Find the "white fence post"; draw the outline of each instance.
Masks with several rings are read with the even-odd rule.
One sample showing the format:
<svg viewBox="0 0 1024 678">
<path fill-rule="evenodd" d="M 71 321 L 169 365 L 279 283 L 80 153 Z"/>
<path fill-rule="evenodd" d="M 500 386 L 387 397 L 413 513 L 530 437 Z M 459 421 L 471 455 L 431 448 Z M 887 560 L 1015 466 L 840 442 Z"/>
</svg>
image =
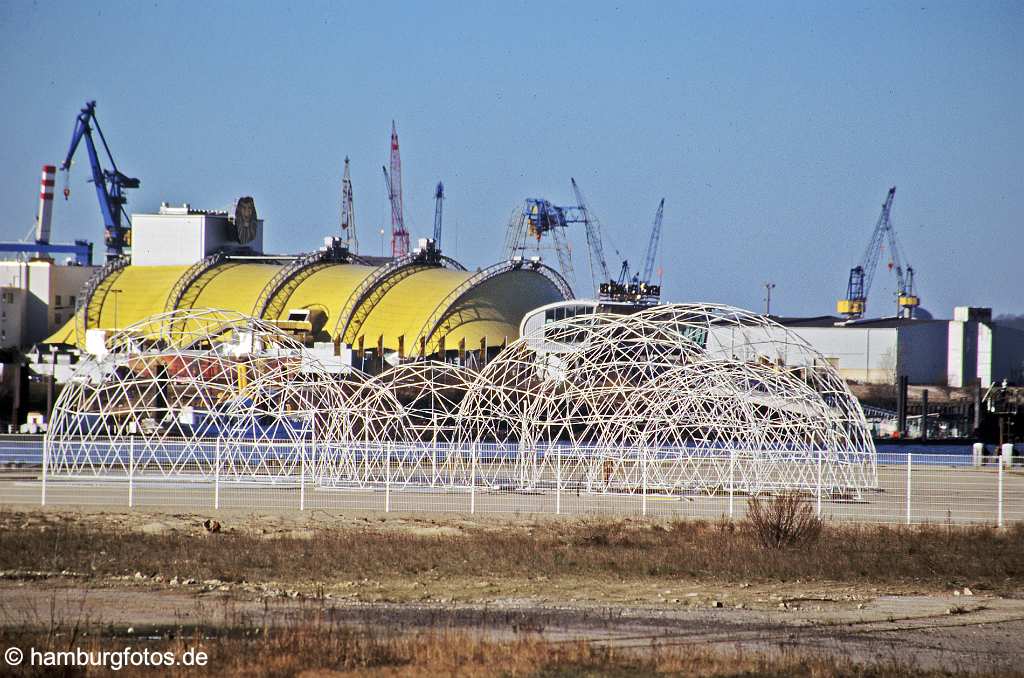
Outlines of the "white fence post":
<svg viewBox="0 0 1024 678">
<path fill-rule="evenodd" d="M 642 516 L 647 516 L 647 493 L 648 475 L 649 451 L 646 447 L 643 449 L 642 460 Z"/>
<path fill-rule="evenodd" d="M 391 499 L 390 495 L 391 473 L 391 444 L 386 442 L 384 446 L 386 451 L 385 460 L 385 511 L 390 513 Z"/>
<path fill-rule="evenodd" d="M 561 514 L 561 446 L 556 444 L 555 446 L 556 450 L 556 515 Z"/>
<path fill-rule="evenodd" d="M 819 450 L 817 457 L 817 486 L 816 509 L 817 516 L 820 520 L 822 514 L 823 476 L 823 453 Z"/>
<path fill-rule="evenodd" d="M 907 458 L 906 503 L 906 524 L 910 526 L 912 513 L 911 505 L 912 489 L 912 453 L 908 453 Z"/>
<path fill-rule="evenodd" d="M 134 470 L 135 462 L 134 458 L 135 436 L 129 436 L 129 454 L 128 477 L 128 504 L 129 508 L 133 508 L 134 504 Z"/>
<path fill-rule="evenodd" d="M 474 443 L 471 447 L 471 474 L 470 478 L 471 486 L 471 503 L 470 510 L 471 514 L 475 514 L 475 490 L 477 447 Z"/>
<path fill-rule="evenodd" d="M 219 436 L 215 443 L 215 471 L 214 506 L 215 510 L 220 510 L 220 483 L 221 457 L 221 442 Z"/>
<path fill-rule="evenodd" d="M 1002 528 L 1004 525 L 1004 472 L 1003 465 L 1000 463 L 998 470 L 997 512 L 997 527 Z"/>
<path fill-rule="evenodd" d="M 734 478 L 735 466 L 736 450 L 730 447 L 729 470 L 728 506 L 728 512 L 730 519 L 734 519 L 734 496 L 735 476 Z"/>
<path fill-rule="evenodd" d="M 306 449 L 305 442 L 304 440 L 300 447 L 300 505 L 299 507 L 300 511 L 304 511 L 305 507 L 305 486 L 306 464 Z"/>
<path fill-rule="evenodd" d="M 45 436 L 43 442 L 42 467 L 42 476 L 40 502 L 40 506 L 46 506 L 46 501 L 47 480 L 48 472 L 48 461 L 50 445 L 49 440 L 49 436 Z"/>
</svg>

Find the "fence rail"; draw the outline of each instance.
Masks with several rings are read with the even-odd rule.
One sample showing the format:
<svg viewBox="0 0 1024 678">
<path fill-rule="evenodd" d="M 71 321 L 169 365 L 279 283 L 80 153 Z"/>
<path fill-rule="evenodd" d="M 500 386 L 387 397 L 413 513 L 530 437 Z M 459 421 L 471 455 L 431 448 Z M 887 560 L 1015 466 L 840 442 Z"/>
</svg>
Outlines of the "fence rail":
<svg viewBox="0 0 1024 678">
<path fill-rule="evenodd" d="M 717 450 L 680 456 L 678 449 L 586 450 L 569 455 L 559 446 L 529 451 L 498 445 L 459 446 L 399 443 L 336 446 L 286 443 L 261 445 L 167 442 L 155 447 L 133 440 L 126 444 L 85 443 L 63 451 L 44 446 L 41 440 L 0 440 L 0 504 L 87 505 L 186 508 L 196 511 L 227 509 L 265 510 L 408 511 L 582 515 L 600 514 L 690 518 L 743 518 L 750 495 L 783 491 L 797 478 L 798 489 L 825 520 L 894 523 L 981 523 L 1003 526 L 1024 520 L 1024 467 L 1008 456 L 930 454 L 926 451 L 880 454 L 870 469 L 827 454 L 780 456 L 776 450 L 770 463 L 751 450 Z"/>
</svg>

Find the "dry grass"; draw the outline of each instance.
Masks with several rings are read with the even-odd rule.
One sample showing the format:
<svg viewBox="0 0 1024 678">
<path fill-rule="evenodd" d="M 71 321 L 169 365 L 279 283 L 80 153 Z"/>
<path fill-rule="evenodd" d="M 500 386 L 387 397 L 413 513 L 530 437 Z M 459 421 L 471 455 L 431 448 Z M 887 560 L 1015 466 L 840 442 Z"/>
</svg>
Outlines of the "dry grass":
<svg viewBox="0 0 1024 678">
<path fill-rule="evenodd" d="M 613 648 L 584 641 L 553 642 L 530 633 L 508 641 L 491 640 L 478 633 L 442 630 L 397 634 L 371 628 L 321 623 L 272 628 L 205 629 L 171 638 L 145 640 L 110 634 L 111 629 L 93 626 L 69 643 L 61 641 L 71 629 L 57 629 L 56 634 L 28 629 L 0 629 L 0 645 L 59 650 L 73 647 L 93 652 L 125 649 L 177 652 L 178 657 L 189 648 L 205 651 L 210 659 L 205 669 L 176 667 L 175 675 L 210 675 L 267 678 L 296 675 L 423 676 L 614 676 L 637 675 L 732 676 L 848 676 L 852 678 L 883 676 L 957 676 L 956 670 L 919 670 L 913 665 L 887 660 L 862 665 L 843 658 L 789 651 L 769 653 L 714 650 L 701 645 L 651 645 L 635 648 Z M 91 667 L 87 675 L 152 676 L 154 668 L 128 667 L 115 673 Z M 1021 675 L 1002 671 L 997 675 Z M 43 670 L 34 675 L 53 675 Z M 71 670 L 66 675 L 84 675 Z"/>
<path fill-rule="evenodd" d="M 816 514 L 815 508 L 800 495 L 793 493 L 785 493 L 763 499 L 755 495 L 749 501 L 747 518 L 744 524 L 754 538 L 762 547 L 774 549 L 806 547 L 819 539 L 821 535 L 823 524 Z"/>
<path fill-rule="evenodd" d="M 856 583 L 909 583 L 940 586 L 959 583 L 999 590 L 1019 586 L 1024 569 L 1024 525 L 1002 530 L 986 527 L 948 527 L 822 526 L 818 538 L 794 548 L 764 549 L 753 531 L 727 523 L 688 521 L 661 523 L 630 521 L 553 522 L 504 530 L 466 528 L 460 535 L 420 535 L 383 529 L 325 529 L 307 537 L 267 537 L 238 531 L 205 536 L 185 533 L 151 534 L 65 522 L 45 526 L 23 525 L 16 516 L 0 517 L 0 570 L 66 570 L 100 576 L 142 573 L 187 576 L 201 580 L 297 582 L 414 577 L 425 574 L 435 577 L 535 577 L 540 575 L 597 578 L 703 578 L 719 581 L 772 580 L 825 580 Z"/>
</svg>

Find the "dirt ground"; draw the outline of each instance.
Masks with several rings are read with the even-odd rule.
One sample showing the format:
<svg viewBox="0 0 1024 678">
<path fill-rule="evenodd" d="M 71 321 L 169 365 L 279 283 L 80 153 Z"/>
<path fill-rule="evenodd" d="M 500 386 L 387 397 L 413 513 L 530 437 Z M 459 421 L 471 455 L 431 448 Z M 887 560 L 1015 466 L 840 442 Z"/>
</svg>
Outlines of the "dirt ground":
<svg viewBox="0 0 1024 678">
<path fill-rule="evenodd" d="M 911 659 L 919 667 L 964 670 L 1018 668 L 1024 658 L 1024 591 L 947 590 L 910 585 L 878 587 L 846 582 L 671 580 L 646 576 L 586 579 L 539 571 L 534 576 L 439 577 L 426 573 L 384 579 L 233 582 L 199 581 L 170 570 L 104 577 L 82 572 L 0 571 L 0 625 L 19 627 L 83 621 L 107 625 L 112 637 L 149 638 L 173 628 L 223 626 L 254 628 L 311 620 L 326 620 L 399 629 L 444 628 L 465 629 L 500 638 L 532 633 L 555 642 L 576 639 L 625 647 L 696 644 L 751 651 L 809 651 L 867 661 L 890 658 Z M 452 535 L 467 529 L 530 530 L 530 522 L 453 516 L 302 513 L 266 516 L 240 513 L 217 515 L 224 531 L 241 530 L 271 539 L 285 535 L 299 538 L 336 527 L 403 531 L 425 535 Z M 69 520 L 100 528 L 121 528 L 148 534 L 191 533 L 198 539 L 217 538 L 202 527 L 205 515 L 120 512 L 61 509 L 17 513 L 21 527 L 44 527 Z"/>
</svg>

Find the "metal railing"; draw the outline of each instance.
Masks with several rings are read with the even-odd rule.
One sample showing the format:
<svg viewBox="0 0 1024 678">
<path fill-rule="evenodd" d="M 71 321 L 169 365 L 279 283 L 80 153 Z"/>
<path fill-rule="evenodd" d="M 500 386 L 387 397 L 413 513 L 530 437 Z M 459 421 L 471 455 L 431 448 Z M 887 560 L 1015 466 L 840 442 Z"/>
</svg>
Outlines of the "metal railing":
<svg viewBox="0 0 1024 678">
<path fill-rule="evenodd" d="M 1024 521 L 1024 467 L 1009 455 L 931 454 L 918 452 L 879 454 L 870 486 L 842 485 L 838 465 L 827 453 L 794 455 L 772 467 L 750 450 L 687 455 L 685 469 L 678 465 L 679 455 L 671 450 L 648 449 L 620 450 L 549 448 L 524 450 L 509 446 L 412 443 L 359 443 L 333 444 L 164 441 L 156 447 L 139 438 L 116 444 L 91 443 L 72 450 L 57 450 L 38 439 L 0 441 L 0 504 L 91 505 L 161 508 L 276 510 L 397 511 L 578 515 L 636 515 L 661 518 L 743 519 L 751 496 L 795 490 L 812 502 L 818 515 L 829 521 L 913 524 L 928 523 L 1008 525 Z M 772 478 L 803 478 L 798 488 Z M 778 464 L 790 466 L 780 476 Z"/>
</svg>

